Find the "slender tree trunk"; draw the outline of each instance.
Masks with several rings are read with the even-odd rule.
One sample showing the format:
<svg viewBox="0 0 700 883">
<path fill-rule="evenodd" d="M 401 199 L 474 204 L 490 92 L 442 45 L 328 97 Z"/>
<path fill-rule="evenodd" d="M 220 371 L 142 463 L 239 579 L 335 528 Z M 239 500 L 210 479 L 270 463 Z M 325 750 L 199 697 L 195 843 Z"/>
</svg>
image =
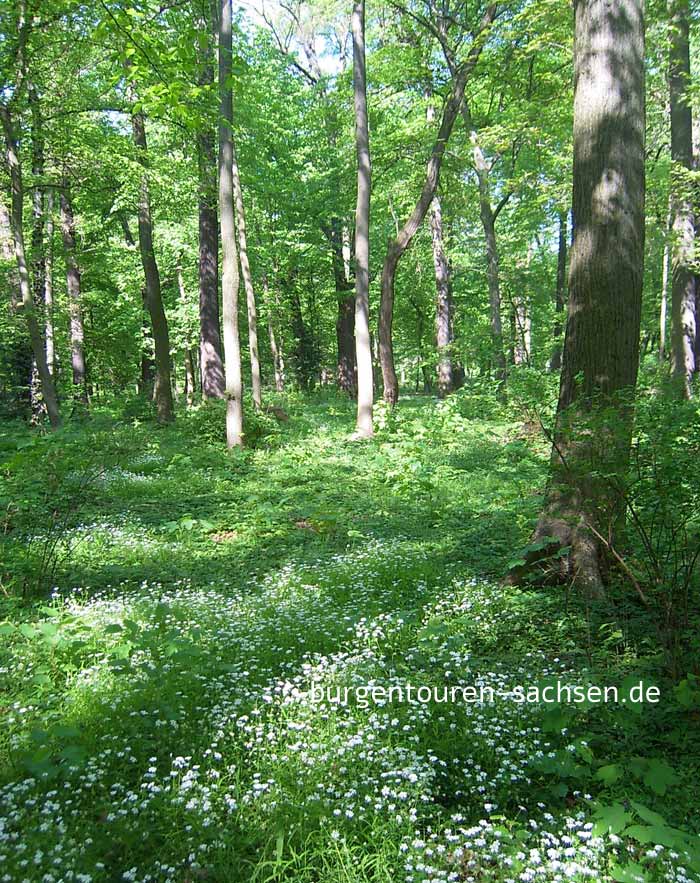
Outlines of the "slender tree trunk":
<svg viewBox="0 0 700 883">
<path fill-rule="evenodd" d="M 555 300 L 555 320 L 553 330 L 554 346 L 550 363 L 550 371 L 557 371 L 561 370 L 561 351 L 562 315 L 564 311 L 566 288 L 567 235 L 567 212 L 561 212 L 559 216 L 559 229 L 557 270 Z"/>
<path fill-rule="evenodd" d="M 218 282 L 218 222 L 216 202 L 217 177 L 216 166 L 216 155 L 213 133 L 206 131 L 198 134 L 199 214 L 199 307 L 200 329 L 200 366 L 202 397 L 207 399 L 224 397 L 224 371 L 221 345 Z"/>
<path fill-rule="evenodd" d="M 469 108 L 465 101 L 460 109 L 471 139 L 473 163 L 478 182 L 480 217 L 485 238 L 487 263 L 487 280 L 489 296 L 489 309 L 493 366 L 496 379 L 501 383 L 505 383 L 507 376 L 506 361 L 504 349 L 501 310 L 500 271 L 500 262 L 495 227 L 497 214 L 492 206 L 489 177 L 489 166 L 478 140 L 478 134 L 474 125 Z"/>
<path fill-rule="evenodd" d="M 144 170 L 141 178 L 138 211 L 138 225 L 140 254 L 145 277 L 146 305 L 150 316 L 155 350 L 156 373 L 154 395 L 159 422 L 166 423 L 173 420 L 174 416 L 170 370 L 170 349 L 168 325 L 162 299 L 161 282 L 153 245 L 153 230 L 147 169 L 147 145 L 144 118 L 140 111 L 132 115 L 133 140 L 136 147 L 138 160 Z"/>
<path fill-rule="evenodd" d="M 238 295 L 240 282 L 235 231 L 232 124 L 233 120 L 233 97 L 230 83 L 232 59 L 232 9 L 231 0 L 220 0 L 219 31 L 219 83 L 220 105 L 219 140 L 219 194 L 222 252 L 222 278 L 223 322 L 225 362 L 225 389 L 227 405 L 226 424 L 228 448 L 243 447 L 243 394 L 240 343 L 238 321 Z"/>
<path fill-rule="evenodd" d="M 186 322 L 184 353 L 184 369 L 185 395 L 188 408 L 193 405 L 196 388 L 194 370 L 194 361 Z M 186 317 L 187 301 L 187 297 L 182 266 L 182 255 L 180 255 L 176 268 L 179 297 L 184 316 Z"/>
<path fill-rule="evenodd" d="M 453 391 L 454 387 L 451 352 L 450 347 L 452 342 L 451 329 L 452 297 L 450 271 L 444 247 L 443 234 L 442 211 L 439 197 L 436 192 L 432 202 L 430 219 L 431 225 L 433 258 L 436 283 L 436 337 L 438 360 L 438 397 L 443 398 Z"/>
<path fill-rule="evenodd" d="M 695 279 L 692 267 L 693 263 L 695 223 L 692 190 L 687 179 L 687 172 L 692 169 L 692 117 L 688 91 L 690 76 L 689 31 L 689 0 L 668 0 L 669 30 L 669 70 L 671 117 L 671 151 L 673 164 L 672 199 L 673 214 L 672 257 L 672 370 L 680 385 L 684 398 L 690 398 L 692 378 L 695 368 L 696 317 L 695 312 Z"/>
<path fill-rule="evenodd" d="M 203 399 L 224 398 L 225 384 L 220 327 L 218 265 L 217 163 L 214 130 L 206 122 L 197 135 L 199 256 L 200 377 Z M 199 85 L 206 88 L 214 83 L 213 41 L 206 40 L 201 51 Z M 200 24 L 202 33 L 210 33 L 217 11 L 206 2 Z"/>
<path fill-rule="evenodd" d="M 330 242 L 335 291 L 337 302 L 336 332 L 337 354 L 337 382 L 339 390 L 353 397 L 357 395 L 357 370 L 355 344 L 355 287 L 349 265 L 350 247 L 346 233 L 338 218 L 333 218 L 329 226 L 325 231 Z"/>
<path fill-rule="evenodd" d="M 664 363 L 666 356 L 667 323 L 668 313 L 668 296 L 671 262 L 670 239 L 670 235 L 673 219 L 672 210 L 669 206 L 669 214 L 667 219 L 666 230 L 662 261 L 662 284 L 659 321 L 659 338 L 658 359 L 660 363 Z"/>
<path fill-rule="evenodd" d="M 265 302 L 268 306 L 268 332 L 273 364 L 275 380 L 275 387 L 277 392 L 283 392 L 285 388 L 285 370 L 282 339 L 278 332 L 276 335 L 273 317 L 273 312 L 270 302 L 270 296 L 267 275 L 263 276 L 263 289 L 265 298 Z M 279 312 L 279 303 L 277 295 L 275 295 L 275 311 Z"/>
<path fill-rule="evenodd" d="M 70 322 L 70 332 L 72 375 L 75 401 L 87 406 L 86 370 L 84 352 L 84 327 L 81 298 L 81 276 L 76 258 L 75 225 L 72 204 L 69 192 L 65 187 L 60 194 L 61 227 L 66 267 L 66 277 Z"/>
<path fill-rule="evenodd" d="M 393 241 L 389 243 L 383 266 L 381 280 L 381 295 L 379 315 L 379 349 L 385 400 L 393 407 L 398 400 L 398 383 L 395 371 L 392 334 L 395 276 L 399 261 L 410 245 L 429 209 L 438 186 L 440 170 L 446 147 L 462 103 L 467 80 L 478 60 L 483 46 L 482 34 L 493 22 L 496 12 L 496 4 L 491 4 L 487 8 L 473 41 L 472 47 L 466 61 L 454 70 L 449 97 L 444 107 L 438 132 L 427 164 L 425 180 L 418 200 L 411 214 Z"/>
<path fill-rule="evenodd" d="M 262 385 L 258 344 L 257 319 L 257 310 L 251 270 L 249 261 L 243 196 L 233 136 L 231 134 L 232 168 L 238 241 L 241 269 L 246 295 L 248 326 L 248 334 L 251 374 L 252 397 L 255 409 L 260 410 L 262 406 Z"/>
<path fill-rule="evenodd" d="M 356 436 L 370 438 L 373 434 L 373 403 L 374 393 L 369 322 L 369 247 L 371 180 L 371 167 L 366 87 L 365 42 L 365 0 L 354 0 L 352 16 L 354 106 L 355 110 L 355 133 L 357 164 L 357 193 L 355 223 L 355 328 L 357 379 L 357 405 Z"/>
<path fill-rule="evenodd" d="M 45 317 L 46 356 L 48 369 L 53 377 L 56 373 L 56 358 L 54 325 L 53 284 L 53 239 L 54 231 L 53 208 L 53 191 L 48 191 L 46 205 L 46 238 L 44 295 Z"/>
<path fill-rule="evenodd" d="M 11 196 L 10 224 L 19 279 L 22 309 L 29 333 L 33 354 L 40 380 L 43 399 L 52 428 L 57 428 L 61 422 L 54 382 L 47 365 L 45 344 L 36 315 L 27 264 L 23 230 L 23 213 L 24 193 L 20 160 L 12 118 L 9 111 L 4 105 L 0 105 L 0 116 L 4 133 L 6 160 L 10 176 Z"/>
<path fill-rule="evenodd" d="M 574 239 L 569 276 L 569 307 L 549 484 L 545 504 L 535 535 L 544 548 L 528 556 L 525 568 L 515 568 L 510 578 L 517 581 L 545 556 L 558 549 L 571 550 L 548 566 L 550 575 L 578 585 L 591 596 L 602 595 L 606 543 L 614 541 L 614 531 L 624 514 L 624 504 L 611 475 L 624 482 L 628 465 L 632 420 L 631 398 L 635 387 L 638 368 L 644 250 L 645 137 L 644 0 L 619 0 L 614 4 L 591 0 L 575 0 L 574 68 L 575 72 L 573 196 Z"/>
</svg>

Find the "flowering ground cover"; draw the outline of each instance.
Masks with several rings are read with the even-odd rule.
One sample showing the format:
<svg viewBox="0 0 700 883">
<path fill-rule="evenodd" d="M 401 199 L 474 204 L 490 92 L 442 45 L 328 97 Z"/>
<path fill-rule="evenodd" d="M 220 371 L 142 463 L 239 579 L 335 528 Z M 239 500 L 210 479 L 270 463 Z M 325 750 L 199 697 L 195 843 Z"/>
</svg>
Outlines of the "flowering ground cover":
<svg viewBox="0 0 700 883">
<path fill-rule="evenodd" d="M 199 412 L 160 432 L 105 414 L 55 440 L 7 433 L 2 439 L 2 469 L 16 496 L 9 504 L 2 556 L 25 580 L 25 600 L 4 599 L 0 619 L 0 881 L 39 881 L 298 881 L 304 883 L 617 880 L 682 881 L 700 879 L 699 693 L 692 673 L 664 674 L 648 622 L 633 601 L 595 606 L 555 588 L 507 588 L 499 579 L 530 531 L 546 470 L 546 441 L 499 416 L 475 420 L 453 405 L 411 400 L 367 444 L 347 437 L 349 406 L 334 398 L 294 411 L 283 432 L 262 433 L 260 447 L 228 457 Z M 513 687 L 557 682 L 582 685 L 654 683 L 659 702 L 616 704 L 513 701 Z M 449 687 L 493 688 L 496 701 L 440 701 Z M 56 517 L 55 498 L 32 490 L 48 469 L 60 499 L 73 501 Z M 409 685 L 432 690 L 430 701 L 396 701 Z"/>
</svg>

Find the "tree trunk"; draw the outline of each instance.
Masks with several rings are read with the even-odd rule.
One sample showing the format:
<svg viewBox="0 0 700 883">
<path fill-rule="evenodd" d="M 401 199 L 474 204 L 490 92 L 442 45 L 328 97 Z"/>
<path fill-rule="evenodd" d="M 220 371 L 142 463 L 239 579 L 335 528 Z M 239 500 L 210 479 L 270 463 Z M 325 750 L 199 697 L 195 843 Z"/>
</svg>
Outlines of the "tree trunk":
<svg viewBox="0 0 700 883">
<path fill-rule="evenodd" d="M 461 109 L 463 118 L 472 142 L 472 159 L 478 182 L 480 217 L 485 238 L 487 263 L 487 282 L 488 286 L 492 357 L 495 377 L 502 385 L 507 379 L 506 360 L 504 349 L 501 310 L 500 273 L 500 262 L 495 229 L 497 213 L 493 208 L 491 202 L 489 175 L 489 166 L 479 143 L 478 136 L 468 105 L 463 103 Z"/>
<path fill-rule="evenodd" d="M 214 132 L 206 120 L 197 135 L 199 259 L 200 380 L 203 399 L 224 398 L 225 386 L 220 326 L 218 266 L 217 163 Z M 214 84 L 214 64 L 212 41 L 205 40 L 201 52 L 198 84 L 205 88 Z M 200 24 L 202 32 L 208 34 L 212 28 L 216 13 L 206 2 Z"/>
<path fill-rule="evenodd" d="M 353 60 L 353 81 L 355 120 L 355 134 L 357 165 L 357 192 L 355 222 L 355 334 L 357 377 L 357 402 L 356 435 L 360 437 L 371 437 L 373 433 L 373 406 L 374 390 L 369 326 L 369 247 L 371 180 L 371 166 L 366 88 L 365 39 L 365 0 L 354 0 L 352 18 Z"/>
<path fill-rule="evenodd" d="M 352 397 L 357 395 L 357 370 L 355 346 L 355 286 L 349 267 L 350 247 L 346 230 L 342 228 L 339 218 L 333 218 L 329 226 L 325 231 L 330 242 L 335 291 L 337 302 L 336 332 L 337 354 L 337 378 L 338 389 Z"/>
<path fill-rule="evenodd" d="M 219 33 L 219 83 L 220 105 L 219 138 L 219 196 L 222 250 L 222 289 L 225 366 L 225 391 L 227 404 L 226 423 L 227 444 L 229 448 L 243 446 L 243 396 L 240 342 L 238 322 L 238 302 L 239 282 L 238 257 L 235 232 L 232 125 L 233 115 L 233 97 L 230 83 L 232 59 L 232 0 L 220 0 Z"/>
<path fill-rule="evenodd" d="M 56 373 L 56 354 L 55 345 L 53 293 L 53 239 L 54 231 L 53 208 L 53 191 L 48 191 L 46 205 L 46 238 L 44 295 L 46 354 L 48 370 L 54 377 Z"/>
<path fill-rule="evenodd" d="M 574 238 L 569 275 L 569 307 L 550 475 L 545 504 L 534 536 L 544 547 L 527 556 L 525 565 L 510 572 L 511 581 L 518 581 L 555 550 L 569 550 L 550 565 L 548 574 L 579 586 L 592 597 L 603 594 L 604 554 L 624 513 L 624 503 L 615 482 L 624 481 L 628 464 L 632 419 L 631 399 L 637 378 L 644 251 L 644 0 L 619 0 L 614 4 L 591 0 L 575 0 L 575 71 L 573 197 Z"/>
<path fill-rule="evenodd" d="M 553 329 L 554 346 L 550 362 L 550 370 L 554 372 L 561 370 L 561 353 L 562 315 L 564 311 L 566 288 L 567 235 L 567 212 L 561 212 L 559 216 L 559 228 L 558 251 L 555 302 L 555 310 L 556 316 Z"/>
<path fill-rule="evenodd" d="M 182 266 L 182 255 L 180 255 L 176 268 L 176 272 L 179 296 L 185 322 L 184 371 L 184 376 L 185 396 L 188 407 L 192 406 L 194 402 L 194 398 L 196 389 L 194 370 L 194 361 L 192 353 L 187 325 L 187 297 Z"/>
<path fill-rule="evenodd" d="M 231 132 L 232 169 L 240 262 L 246 295 L 248 326 L 248 335 L 251 371 L 252 396 L 255 409 L 260 410 L 262 406 L 262 385 L 258 345 L 257 322 L 257 310 L 251 270 L 248 256 L 247 241 L 243 196 L 233 136 Z"/>
<path fill-rule="evenodd" d="M 691 188 L 686 173 L 692 169 L 692 113 L 687 92 L 690 79 L 689 31 L 689 0 L 668 0 L 669 28 L 669 69 L 671 120 L 671 152 L 673 164 L 672 197 L 673 229 L 672 242 L 672 371 L 679 383 L 683 397 L 690 398 L 692 378 L 695 368 L 696 317 L 695 312 L 695 279 L 692 267 L 694 246 L 694 211 Z"/>
<path fill-rule="evenodd" d="M 170 371 L 170 351 L 168 325 L 162 299 L 160 276 L 154 251 L 153 240 L 153 230 L 147 169 L 147 145 L 144 118 L 140 111 L 132 115 L 133 138 L 137 153 L 137 158 L 143 169 L 140 185 L 138 217 L 139 247 L 145 280 L 146 304 L 150 317 L 154 342 L 156 371 L 154 395 L 159 423 L 172 422 L 174 415 Z"/>
<path fill-rule="evenodd" d="M 23 230 L 23 213 L 24 193 L 21 166 L 12 118 L 9 111 L 4 105 L 0 105 L 0 116 L 3 128 L 7 167 L 9 171 L 11 190 L 11 200 L 10 221 L 19 280 L 22 309 L 29 333 L 33 354 L 40 380 L 43 399 L 52 429 L 57 428 L 61 422 L 54 383 L 47 364 L 45 344 L 36 315 L 27 264 Z"/>
<path fill-rule="evenodd" d="M 60 195 L 61 226 L 66 268 L 66 279 L 70 321 L 70 332 L 72 375 L 75 401 L 87 406 L 86 371 L 84 353 L 84 328 L 81 298 L 81 276 L 76 257 L 75 226 L 71 198 L 68 190 L 64 189 Z"/>
<path fill-rule="evenodd" d="M 431 207 L 431 223 L 433 258 L 436 283 L 436 337 L 438 360 L 438 397 L 443 398 L 453 391 L 454 385 L 451 353 L 450 348 L 452 342 L 451 327 L 452 299 L 450 271 L 444 247 L 441 202 L 436 192 Z"/>
<path fill-rule="evenodd" d="M 200 330 L 200 368 L 202 395 L 205 399 L 224 398 L 224 371 L 221 346 L 218 281 L 218 222 L 216 202 L 216 156 L 213 133 L 206 131 L 198 134 L 199 216 L 199 308 Z"/>
<path fill-rule="evenodd" d="M 379 333 L 379 352 L 382 371 L 385 400 L 393 407 L 398 400 L 398 385 L 394 362 L 392 332 L 395 276 L 399 261 L 410 245 L 429 209 L 438 186 L 440 170 L 446 147 L 462 103 L 467 80 L 478 60 L 483 46 L 482 34 L 493 22 L 496 12 L 496 4 L 490 4 L 484 14 L 466 61 L 453 71 L 450 94 L 444 106 L 438 133 L 427 164 L 425 180 L 418 200 L 411 214 L 393 241 L 389 243 L 383 266 L 381 280 L 381 294 L 378 329 Z"/>
<path fill-rule="evenodd" d="M 667 321 L 668 317 L 668 294 L 670 274 L 671 253 L 670 250 L 670 233 L 672 226 L 673 218 L 671 205 L 669 205 L 669 213 L 666 225 L 664 246 L 662 260 L 662 286 L 659 319 L 659 338 L 658 359 L 661 364 L 665 361 L 666 355 Z"/>
</svg>

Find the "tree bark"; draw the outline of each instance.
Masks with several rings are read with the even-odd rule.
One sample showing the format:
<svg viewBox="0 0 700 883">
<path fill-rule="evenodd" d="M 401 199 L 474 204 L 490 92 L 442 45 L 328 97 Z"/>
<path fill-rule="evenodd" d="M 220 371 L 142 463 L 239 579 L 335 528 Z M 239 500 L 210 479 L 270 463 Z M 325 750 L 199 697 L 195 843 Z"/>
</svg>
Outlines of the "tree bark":
<svg viewBox="0 0 700 883">
<path fill-rule="evenodd" d="M 631 397 L 635 387 L 638 367 L 644 249 L 644 146 L 645 124 L 644 95 L 644 0 L 619 0 L 614 4 L 591 0 L 576 0 L 574 56 L 575 84 L 574 115 L 573 215 L 575 232 L 569 275 L 569 306 L 549 483 L 545 503 L 535 534 L 544 547 L 528 555 L 524 566 L 513 569 L 510 580 L 519 582 L 553 552 L 561 549 L 565 553 L 548 566 L 548 574 L 579 586 L 592 597 L 602 595 L 606 545 L 599 537 L 612 537 L 624 514 L 624 501 L 615 483 L 626 479 L 632 423 Z"/>
<path fill-rule="evenodd" d="M 200 330 L 200 368 L 202 395 L 204 399 L 223 398 L 225 384 L 221 344 L 218 281 L 218 222 L 216 202 L 216 155 L 213 132 L 200 132 L 197 139 L 199 187 L 198 209 L 199 217 L 199 308 Z"/>
<path fill-rule="evenodd" d="M 346 230 L 342 228 L 339 218 L 332 218 L 329 226 L 324 230 L 331 244 L 331 254 L 335 291 L 337 302 L 336 333 L 337 353 L 337 382 L 339 390 L 354 398 L 357 393 L 357 370 L 355 346 L 355 286 L 350 269 L 350 247 Z"/>
<path fill-rule="evenodd" d="M 662 285 L 659 318 L 659 336 L 658 359 L 660 363 L 664 363 L 666 356 L 666 347 L 668 312 L 668 296 L 670 273 L 671 258 L 670 243 L 670 234 L 673 220 L 671 204 L 669 207 L 669 213 L 666 225 L 664 246 L 662 260 Z M 672 196 L 669 202 L 672 203 Z"/>
<path fill-rule="evenodd" d="M 399 261 L 410 245 L 429 209 L 438 186 L 440 170 L 446 147 L 462 103 L 467 80 L 478 60 L 483 46 L 483 34 L 492 23 L 496 13 L 496 4 L 490 4 L 473 39 L 472 46 L 466 60 L 453 71 L 450 93 L 443 109 L 439 130 L 427 164 L 425 180 L 418 200 L 411 214 L 393 241 L 389 243 L 383 266 L 381 280 L 381 295 L 379 315 L 379 348 L 385 399 L 392 408 L 398 400 L 398 384 L 394 362 L 392 331 L 395 276 Z"/>
<path fill-rule="evenodd" d="M 13 239 L 15 257 L 19 279 L 22 309 L 29 333 L 33 354 L 40 380 L 43 399 L 52 429 L 58 428 L 61 422 L 57 398 L 53 379 L 49 371 L 46 356 L 45 344 L 36 315 L 27 264 L 23 230 L 23 215 L 24 193 L 20 160 L 12 117 L 6 106 L 0 104 L 0 117 L 3 129 L 7 167 L 9 171 L 11 191 L 10 223 Z"/>
<path fill-rule="evenodd" d="M 72 373 L 75 401 L 87 406 L 86 370 L 84 352 L 84 327 L 81 297 L 81 276 L 76 257 L 75 226 L 72 204 L 69 191 L 65 186 L 60 195 L 61 228 L 64 250 L 70 323 L 70 334 Z"/>
<path fill-rule="evenodd" d="M 453 391 L 454 387 L 452 360 L 450 349 L 452 341 L 451 327 L 452 297 L 450 271 L 444 247 L 441 203 L 437 192 L 432 201 L 430 218 L 431 224 L 433 258 L 436 283 L 436 337 L 438 360 L 438 397 L 443 398 Z"/>
<path fill-rule="evenodd" d="M 561 353 L 562 315 L 564 311 L 566 288 L 567 235 L 567 212 L 561 212 L 559 216 L 559 227 L 558 250 L 555 302 L 555 320 L 553 330 L 554 346 L 550 362 L 550 370 L 554 372 L 561 370 Z"/>
<path fill-rule="evenodd" d="M 168 324 L 162 300 L 161 281 L 153 244 L 153 227 L 150 202 L 150 195 L 147 171 L 147 146 L 145 124 L 143 115 L 140 111 L 132 115 L 132 129 L 137 158 L 143 169 L 140 185 L 138 217 L 139 248 L 145 278 L 146 304 L 150 317 L 154 342 L 156 371 L 154 395 L 159 422 L 165 423 L 173 421 L 174 415 L 170 371 L 170 350 Z"/>
<path fill-rule="evenodd" d="M 357 162 L 357 193 L 355 223 L 355 333 L 357 376 L 357 402 L 356 435 L 367 438 L 373 436 L 373 406 L 374 390 L 369 326 L 369 247 L 371 180 L 371 166 L 366 88 L 365 39 L 365 0 L 354 0 L 352 18 L 353 60 L 353 81 L 355 120 L 355 135 Z"/>
<path fill-rule="evenodd" d="M 669 28 L 669 70 L 671 121 L 671 154 L 673 163 L 672 198 L 672 291 L 671 295 L 672 317 L 672 371 L 679 384 L 683 397 L 690 399 L 695 362 L 696 316 L 695 311 L 695 280 L 693 269 L 694 236 L 695 230 L 692 190 L 686 175 L 692 168 L 693 156 L 692 133 L 692 116 L 688 93 L 690 77 L 689 30 L 689 0 L 668 0 Z"/>
<path fill-rule="evenodd" d="M 501 311 L 500 270 L 500 261 L 495 228 L 497 213 L 492 206 L 491 200 L 489 176 L 490 169 L 478 139 L 478 134 L 472 119 L 468 105 L 463 101 L 461 111 L 472 145 L 472 160 L 478 183 L 480 217 L 485 238 L 487 263 L 487 276 L 492 356 L 495 378 L 503 385 L 507 378 L 506 360 L 504 348 Z"/>
<path fill-rule="evenodd" d="M 241 354 L 238 321 L 238 295 L 240 282 L 235 231 L 232 122 L 233 118 L 233 97 L 230 83 L 232 59 L 232 0 L 220 0 L 219 31 L 219 83 L 220 105 L 219 138 L 219 195 L 222 253 L 222 289 L 225 366 L 225 390 L 227 406 L 226 421 L 227 444 L 229 448 L 243 446 L 243 415 Z"/>
<path fill-rule="evenodd" d="M 214 131 L 205 120 L 197 136 L 198 189 L 199 266 L 200 375 L 202 398 L 207 399 L 224 398 L 225 386 L 220 326 L 218 264 L 217 163 Z M 205 89 L 214 83 L 213 43 L 207 39 L 201 51 L 198 84 Z M 210 34 L 217 13 L 206 2 L 200 24 L 203 33 Z"/>
<path fill-rule="evenodd" d="M 55 342 L 53 292 L 53 239 L 54 231 L 53 208 L 53 193 L 49 190 L 46 201 L 46 240 L 45 263 L 45 276 L 44 295 L 46 354 L 48 370 L 54 377 L 56 373 L 56 357 Z"/>
<path fill-rule="evenodd" d="M 257 320 L 257 310 L 251 270 L 249 261 L 243 196 L 233 134 L 231 134 L 232 168 L 238 241 L 241 268 L 246 296 L 248 327 L 249 352 L 250 356 L 252 396 L 255 409 L 260 410 L 262 406 L 262 385 L 258 343 Z"/>
</svg>

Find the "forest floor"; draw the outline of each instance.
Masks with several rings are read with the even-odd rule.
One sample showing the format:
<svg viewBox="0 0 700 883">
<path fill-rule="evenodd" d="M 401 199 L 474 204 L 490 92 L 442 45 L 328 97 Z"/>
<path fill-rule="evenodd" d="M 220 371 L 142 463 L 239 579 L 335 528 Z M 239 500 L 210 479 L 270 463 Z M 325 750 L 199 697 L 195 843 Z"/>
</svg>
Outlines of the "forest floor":
<svg viewBox="0 0 700 883">
<path fill-rule="evenodd" d="M 635 600 L 592 607 L 562 589 L 504 587 L 500 579 L 527 539 L 541 501 L 548 451 L 544 437 L 481 407 L 409 396 L 369 443 L 351 442 L 352 404 L 337 398 L 284 399 L 291 420 L 278 426 L 259 420 L 259 448 L 228 456 L 220 440 L 218 409 L 200 409 L 167 429 L 105 411 L 48 439 L 13 426 L 0 433 L 0 467 L 9 487 L 0 572 L 5 588 L 0 617 L 0 881 L 259 881 L 338 883 L 417 881 L 699 880 L 700 869 L 700 719 L 692 682 L 659 676 L 659 649 Z M 555 684 L 649 686 L 654 671 L 659 703 L 517 702 L 509 690 Z M 456 685 L 482 690 L 445 702 L 443 687 Z M 408 685 L 434 689 L 431 701 L 407 700 Z M 21 579 L 29 599 L 13 600 Z M 390 702 L 380 689 L 396 688 Z"/>
</svg>

